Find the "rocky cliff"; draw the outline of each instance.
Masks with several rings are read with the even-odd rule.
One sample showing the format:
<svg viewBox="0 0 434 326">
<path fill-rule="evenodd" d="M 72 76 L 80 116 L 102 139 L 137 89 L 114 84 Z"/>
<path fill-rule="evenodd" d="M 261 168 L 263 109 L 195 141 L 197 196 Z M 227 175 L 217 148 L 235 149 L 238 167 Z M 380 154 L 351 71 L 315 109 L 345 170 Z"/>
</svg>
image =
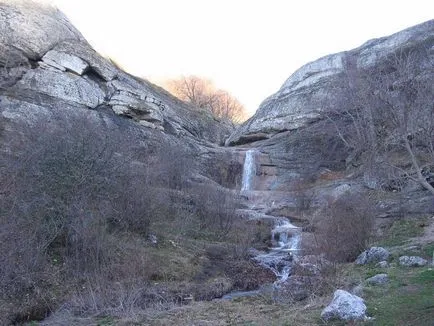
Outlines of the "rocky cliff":
<svg viewBox="0 0 434 326">
<path fill-rule="evenodd" d="M 0 6 L 0 64 L 2 71 L 0 78 L 0 88 L 3 113 L 3 119 L 12 119 L 14 113 L 10 111 L 12 105 L 20 107 L 34 105 L 28 114 L 36 115 L 37 107 L 42 111 L 47 104 L 55 102 L 65 107 L 74 107 L 76 111 L 108 109 L 118 115 L 130 118 L 139 126 L 179 137 L 184 137 L 216 143 L 221 143 L 231 130 L 230 126 L 218 122 L 208 114 L 194 110 L 186 104 L 178 100 L 162 89 L 144 80 L 136 78 L 120 70 L 110 61 L 97 54 L 79 32 L 68 21 L 62 13 L 52 7 L 28 2 L 1 1 Z"/>
<path fill-rule="evenodd" d="M 338 101 L 349 87 L 348 80 L 348 75 L 350 68 L 365 71 L 386 64 L 385 62 L 390 55 L 406 53 L 423 49 L 428 50 L 430 54 L 423 62 L 419 62 L 419 66 L 432 68 L 432 64 L 434 40 L 434 21 L 429 21 L 397 33 L 390 36 L 372 40 L 355 49 L 326 56 L 305 65 L 290 76 L 282 86 L 280 90 L 263 101 L 256 113 L 230 136 L 226 143 L 230 145 L 239 145 L 261 139 L 266 139 L 282 132 L 301 129 L 313 123 L 326 118 L 326 113 L 338 109 L 343 109 L 336 106 L 343 104 Z"/>
<path fill-rule="evenodd" d="M 285 214 L 296 217 L 297 196 L 301 193 L 315 205 L 321 206 L 327 196 L 331 195 L 335 189 L 351 188 L 354 195 L 369 192 L 377 206 L 378 217 L 396 215 L 400 211 L 412 214 L 434 211 L 431 195 L 407 177 L 411 170 L 411 163 L 408 154 L 401 151 L 402 146 L 390 141 L 398 136 L 388 129 L 395 114 L 392 110 L 386 110 L 388 104 L 401 96 L 398 85 L 415 85 L 413 81 L 419 81 L 426 88 L 420 97 L 414 95 L 413 104 L 425 102 L 423 116 L 416 119 L 430 121 L 431 107 L 428 102 L 433 90 L 425 85 L 431 85 L 434 77 L 434 21 L 429 21 L 389 36 L 369 41 L 356 49 L 326 56 L 303 66 L 288 78 L 278 91 L 263 101 L 255 115 L 235 130 L 227 140 L 225 145 L 258 148 L 262 154 L 257 171 L 258 180 L 262 180 L 258 185 L 258 190 L 266 191 L 268 200 L 273 201 L 270 191 L 276 191 L 274 214 Z M 368 164 L 367 149 L 359 145 L 369 140 L 358 139 L 350 144 L 347 137 L 357 118 L 363 115 L 374 107 L 378 110 L 371 123 L 366 123 L 360 128 L 366 130 L 371 127 L 378 151 L 384 151 Z M 361 86 L 382 78 L 388 79 L 387 96 L 373 86 L 366 90 Z M 397 74 L 395 62 L 406 60 L 405 74 Z M 417 154 L 424 158 L 430 150 L 426 147 Z M 399 168 L 393 172 L 388 168 L 394 164 Z M 398 188 L 392 184 L 401 182 L 406 185 Z M 377 103 L 370 99 L 376 96 L 382 100 Z M 390 175 L 400 175 L 401 179 L 395 179 Z M 359 96 L 358 102 L 354 101 L 355 93 Z M 430 166 L 431 159 L 427 159 L 426 164 Z M 383 189 L 387 195 L 379 195 Z M 400 109 L 403 105 L 397 104 L 396 109 Z M 277 193 L 285 191 L 287 196 Z M 386 150 L 387 145 L 394 148 Z M 396 164 L 397 156 L 401 161 Z M 429 123 L 428 130 L 433 125 Z"/>
</svg>

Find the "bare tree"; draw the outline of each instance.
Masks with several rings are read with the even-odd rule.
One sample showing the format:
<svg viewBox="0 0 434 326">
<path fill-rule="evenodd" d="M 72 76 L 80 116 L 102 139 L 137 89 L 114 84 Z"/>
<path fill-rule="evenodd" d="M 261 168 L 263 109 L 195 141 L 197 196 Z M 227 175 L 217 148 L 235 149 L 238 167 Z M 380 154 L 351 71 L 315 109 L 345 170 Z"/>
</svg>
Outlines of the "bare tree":
<svg viewBox="0 0 434 326">
<path fill-rule="evenodd" d="M 428 179 L 434 167 L 434 84 L 432 67 L 426 67 L 422 64 L 427 61 L 427 52 L 423 49 L 412 51 L 401 51 L 382 59 L 378 66 L 364 71 L 358 69 L 354 57 L 347 56 L 347 69 L 346 90 L 335 110 L 328 117 L 334 124 L 341 140 L 357 155 L 363 155 L 365 167 L 377 173 L 381 170 L 389 180 L 398 177 L 414 180 L 434 195 L 434 188 Z M 397 160 L 396 157 L 406 157 L 408 160 Z M 351 128 L 343 128 L 344 124 Z"/>
<path fill-rule="evenodd" d="M 217 88 L 211 80 L 195 76 L 182 76 L 181 78 L 166 81 L 163 86 L 167 88 L 171 93 L 182 100 L 191 104 L 200 109 L 209 110 L 215 117 L 229 119 L 234 122 L 241 122 L 245 117 L 245 111 L 243 105 L 233 96 L 229 92 Z"/>
</svg>

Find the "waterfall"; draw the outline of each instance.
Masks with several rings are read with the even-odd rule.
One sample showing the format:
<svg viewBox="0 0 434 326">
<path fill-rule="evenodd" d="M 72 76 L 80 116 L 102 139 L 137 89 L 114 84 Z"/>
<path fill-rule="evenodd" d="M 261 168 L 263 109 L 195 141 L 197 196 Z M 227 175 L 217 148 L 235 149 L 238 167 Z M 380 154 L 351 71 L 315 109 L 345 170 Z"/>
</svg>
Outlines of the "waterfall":
<svg viewBox="0 0 434 326">
<path fill-rule="evenodd" d="M 257 152 L 256 150 L 252 149 L 247 151 L 245 155 L 245 159 L 243 168 L 242 181 L 242 186 L 241 190 L 243 191 L 247 191 L 252 190 L 253 186 L 254 177 L 256 174 L 256 169 L 255 156 Z"/>
<path fill-rule="evenodd" d="M 285 218 L 278 218 L 275 226 L 272 231 L 272 238 L 273 246 L 269 252 L 258 255 L 255 258 L 259 263 L 273 271 L 277 278 L 275 285 L 276 286 L 286 281 L 290 275 L 292 262 L 300 249 L 301 235 L 301 229 L 293 225 Z"/>
</svg>

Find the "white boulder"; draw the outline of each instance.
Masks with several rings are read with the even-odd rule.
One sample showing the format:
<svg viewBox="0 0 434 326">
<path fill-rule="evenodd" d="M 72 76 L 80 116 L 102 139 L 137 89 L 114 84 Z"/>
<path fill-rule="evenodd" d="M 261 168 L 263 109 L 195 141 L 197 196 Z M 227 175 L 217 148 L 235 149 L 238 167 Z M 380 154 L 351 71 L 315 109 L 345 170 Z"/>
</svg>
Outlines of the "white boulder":
<svg viewBox="0 0 434 326">
<path fill-rule="evenodd" d="M 342 290 L 336 290 L 332 302 L 321 312 L 321 318 L 325 320 L 325 321 L 334 320 L 334 319 L 347 321 L 354 320 L 366 320 L 366 306 L 363 299 L 346 291 Z"/>
</svg>

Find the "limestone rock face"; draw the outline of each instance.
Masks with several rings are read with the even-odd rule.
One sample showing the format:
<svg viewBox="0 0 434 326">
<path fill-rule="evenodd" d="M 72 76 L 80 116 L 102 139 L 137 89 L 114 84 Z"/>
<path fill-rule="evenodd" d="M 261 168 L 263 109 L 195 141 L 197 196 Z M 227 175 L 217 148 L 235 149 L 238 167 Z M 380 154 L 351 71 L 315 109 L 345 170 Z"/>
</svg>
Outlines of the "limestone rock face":
<svg viewBox="0 0 434 326">
<path fill-rule="evenodd" d="M 97 83 L 89 78 L 83 77 L 72 73 L 40 68 L 36 68 L 28 71 L 17 84 L 15 88 L 33 91 L 37 93 L 44 94 L 67 101 L 84 105 L 93 109 L 104 102 L 105 93 L 104 92 Z"/>
<path fill-rule="evenodd" d="M 285 131 L 303 128 L 319 120 L 326 119 L 331 110 L 335 109 L 341 96 L 349 86 L 346 73 L 350 65 L 362 70 L 381 64 L 385 57 L 399 50 L 417 48 L 422 45 L 428 47 L 433 46 L 434 20 L 433 20 L 394 34 L 390 36 L 368 41 L 359 48 L 349 51 L 326 56 L 305 65 L 291 75 L 278 91 L 262 102 L 255 115 L 234 132 L 227 141 L 228 146 L 254 141 L 258 134 L 264 139 Z"/>
<path fill-rule="evenodd" d="M 223 143 L 234 127 L 217 121 L 213 117 L 196 112 L 187 104 L 178 100 L 162 89 L 146 81 L 123 72 L 110 61 L 100 56 L 87 42 L 61 12 L 51 6 L 29 1 L 20 1 L 0 0 L 0 67 L 2 71 L 0 75 L 0 95 L 23 99 L 31 103 L 43 100 L 45 104 L 61 102 L 64 107 L 79 105 L 89 109 L 110 108 L 115 114 L 130 118 L 139 126 L 161 132 L 165 132 L 177 137 L 187 137 L 196 142 Z"/>
<path fill-rule="evenodd" d="M 69 70 L 81 76 L 89 66 L 85 61 L 78 57 L 64 52 L 60 52 L 53 50 L 49 51 L 43 56 L 42 61 L 46 64 L 54 67 L 63 71 Z"/>
<path fill-rule="evenodd" d="M 366 320 L 366 306 L 363 299 L 346 291 L 342 290 L 336 290 L 332 302 L 322 311 L 321 316 L 325 321 L 334 320 L 334 319 L 347 321 L 354 320 Z"/>
<path fill-rule="evenodd" d="M 85 42 L 81 34 L 72 26 L 64 15 L 59 11 L 50 6 L 28 2 L 18 2 L 10 0 L 1 0 L 0 5 L 0 64 L 7 64 L 12 65 L 23 64 L 27 64 L 29 59 L 34 60 L 38 60 L 51 48 L 55 45 L 64 40 L 70 39 Z"/>
</svg>

